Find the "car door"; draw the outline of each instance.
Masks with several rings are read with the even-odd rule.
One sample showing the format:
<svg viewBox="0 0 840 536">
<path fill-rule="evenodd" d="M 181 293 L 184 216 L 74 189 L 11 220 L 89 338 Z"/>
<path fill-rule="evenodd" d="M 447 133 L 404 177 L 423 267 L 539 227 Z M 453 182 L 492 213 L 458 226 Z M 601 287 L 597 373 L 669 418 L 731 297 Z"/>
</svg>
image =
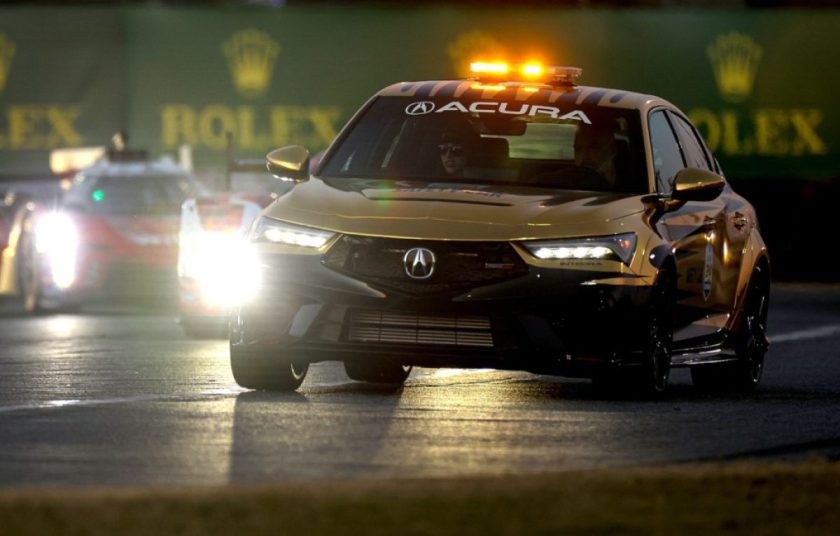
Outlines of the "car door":
<svg viewBox="0 0 840 536">
<path fill-rule="evenodd" d="M 731 311 L 734 303 L 744 248 L 751 228 L 743 200 L 727 186 L 719 199 L 724 205 L 716 230 L 719 234 L 717 241 L 720 255 L 713 267 L 712 280 L 714 283 L 712 300 L 720 310 Z M 689 165 L 715 172 L 720 172 L 710 153 L 696 130 L 686 118 L 669 110 L 669 116 L 674 126 Z"/>
<path fill-rule="evenodd" d="M 664 239 L 672 243 L 676 262 L 678 294 L 675 342 L 705 338 L 717 332 L 725 325 L 728 309 L 726 305 L 728 300 L 718 291 L 716 277 L 722 258 L 726 219 L 726 206 L 722 195 L 711 201 L 689 201 L 677 209 L 663 215 L 656 224 L 657 230 Z M 686 167 L 698 167 L 705 159 L 702 154 L 698 155 L 682 145 L 674 123 L 675 119 L 667 110 L 661 108 L 652 111 L 648 117 L 653 166 L 656 176 L 657 190 L 660 195 L 669 197 L 673 190 L 673 182 L 678 172 Z M 709 169 L 707 162 L 701 169 Z"/>
</svg>

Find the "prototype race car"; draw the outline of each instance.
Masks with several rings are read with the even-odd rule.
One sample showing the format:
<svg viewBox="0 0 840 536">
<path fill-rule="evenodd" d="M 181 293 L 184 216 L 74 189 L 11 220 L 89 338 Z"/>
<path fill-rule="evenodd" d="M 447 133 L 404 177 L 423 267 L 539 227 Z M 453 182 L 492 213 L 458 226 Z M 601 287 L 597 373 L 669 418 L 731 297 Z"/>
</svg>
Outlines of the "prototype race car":
<svg viewBox="0 0 840 536">
<path fill-rule="evenodd" d="M 3 252 L 0 294 L 21 296 L 27 310 L 34 312 L 72 310 L 92 300 L 165 300 L 175 294 L 178 220 L 181 203 L 202 187 L 186 171 L 169 160 L 149 161 L 141 151 L 109 151 L 92 165 L 76 173 L 57 206 L 30 203 L 14 217 L 8 245 Z"/>
<path fill-rule="evenodd" d="M 299 145 L 277 149 L 266 157 L 272 174 L 297 184 L 263 211 L 249 235 L 259 260 L 261 287 L 251 302 L 242 304 L 231 318 L 230 355 L 233 374 L 239 385 L 255 389 L 290 390 L 300 386 L 311 362 L 341 360 L 350 379 L 401 385 L 414 367 L 486 367 L 592 378 L 603 386 L 628 386 L 653 396 L 666 390 L 670 368 L 688 366 L 697 387 L 751 389 L 760 381 L 764 363 L 769 290 L 769 259 L 752 205 L 733 191 L 697 130 L 675 105 L 651 95 L 577 85 L 578 68 L 474 63 L 474 79 L 400 83 L 383 89 L 366 103 L 341 132 L 317 167 L 309 167 L 309 152 Z"/>
</svg>

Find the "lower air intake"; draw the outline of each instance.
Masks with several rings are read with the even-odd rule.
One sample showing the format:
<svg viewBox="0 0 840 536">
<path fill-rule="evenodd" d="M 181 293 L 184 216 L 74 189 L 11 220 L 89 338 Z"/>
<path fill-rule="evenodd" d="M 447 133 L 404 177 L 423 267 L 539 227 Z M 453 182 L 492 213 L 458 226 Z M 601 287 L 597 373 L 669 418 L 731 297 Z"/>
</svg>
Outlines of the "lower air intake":
<svg viewBox="0 0 840 536">
<path fill-rule="evenodd" d="M 409 344 L 463 347 L 480 347 L 489 348 L 493 347 L 493 341 L 490 318 L 483 316 L 429 315 L 420 315 L 374 311 L 350 311 L 349 342 Z"/>
</svg>

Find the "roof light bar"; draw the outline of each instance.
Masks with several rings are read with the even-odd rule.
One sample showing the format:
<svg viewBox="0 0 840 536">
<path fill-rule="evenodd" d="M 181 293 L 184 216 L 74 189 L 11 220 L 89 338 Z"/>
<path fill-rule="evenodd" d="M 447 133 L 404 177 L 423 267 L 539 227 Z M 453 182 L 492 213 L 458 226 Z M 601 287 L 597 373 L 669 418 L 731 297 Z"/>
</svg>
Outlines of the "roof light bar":
<svg viewBox="0 0 840 536">
<path fill-rule="evenodd" d="M 544 68 L 542 65 L 534 63 L 525 64 L 520 67 L 520 71 L 523 76 L 528 77 L 541 77 L 544 73 Z"/>
<path fill-rule="evenodd" d="M 470 64 L 470 71 L 474 74 L 478 75 L 483 74 L 491 74 L 500 75 L 507 74 L 509 70 L 509 65 L 504 62 L 474 62 Z"/>
<path fill-rule="evenodd" d="M 518 65 L 512 65 L 505 62 L 485 62 L 481 61 L 470 63 L 470 69 L 473 79 L 479 82 L 521 81 L 534 82 L 539 82 L 556 85 L 575 85 L 577 78 L 581 76 L 583 70 L 577 67 L 559 66 L 547 66 L 534 62 L 530 62 Z"/>
<path fill-rule="evenodd" d="M 563 84 L 575 84 L 576 79 L 582 75 L 582 69 L 577 67 L 565 66 L 551 66 L 546 69 L 546 75 L 551 78 L 552 81 Z"/>
</svg>

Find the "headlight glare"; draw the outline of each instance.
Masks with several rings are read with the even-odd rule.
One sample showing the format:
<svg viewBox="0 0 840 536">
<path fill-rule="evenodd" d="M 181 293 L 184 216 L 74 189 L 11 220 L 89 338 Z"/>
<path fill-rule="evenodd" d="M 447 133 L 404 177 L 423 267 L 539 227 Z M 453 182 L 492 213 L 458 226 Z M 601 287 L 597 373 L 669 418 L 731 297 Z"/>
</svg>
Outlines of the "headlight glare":
<svg viewBox="0 0 840 536">
<path fill-rule="evenodd" d="M 43 215 L 37 222 L 35 229 L 35 244 L 37 252 L 47 258 L 54 283 L 58 288 L 65 289 L 69 288 L 76 280 L 77 256 L 80 239 L 76 224 L 70 216 L 61 212 L 51 212 Z"/>
<path fill-rule="evenodd" d="M 532 241 L 523 243 L 527 250 L 538 258 L 545 260 L 575 260 L 590 259 L 619 260 L 629 266 L 632 259 L 636 244 L 636 237 L 635 232 L 612 236 L 544 241 Z"/>
</svg>

